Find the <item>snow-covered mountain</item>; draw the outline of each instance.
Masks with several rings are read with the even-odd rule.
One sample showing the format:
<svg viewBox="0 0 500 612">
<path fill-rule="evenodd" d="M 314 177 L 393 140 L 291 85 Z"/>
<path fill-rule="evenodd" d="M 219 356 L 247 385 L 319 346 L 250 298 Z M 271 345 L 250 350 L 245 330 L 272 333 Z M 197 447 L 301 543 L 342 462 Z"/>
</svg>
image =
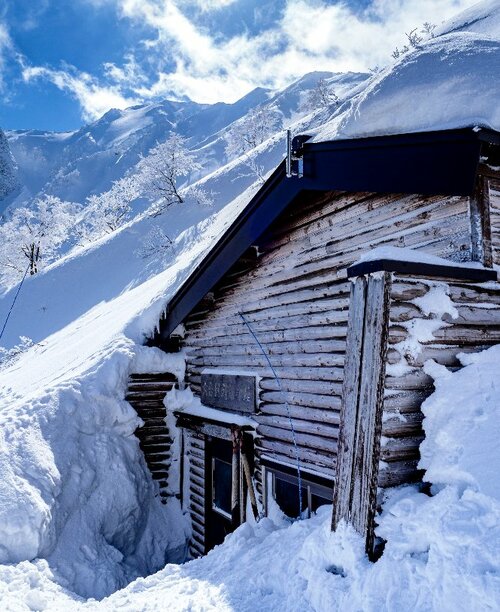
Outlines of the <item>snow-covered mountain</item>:
<svg viewBox="0 0 500 612">
<path fill-rule="evenodd" d="M 138 161 L 141 154 L 145 154 L 158 142 L 164 141 L 172 131 L 188 138 L 190 149 L 197 152 L 202 168 L 201 176 L 214 171 L 225 163 L 223 135 L 232 123 L 260 105 L 277 108 L 285 126 L 300 114 L 300 103 L 321 77 L 327 79 L 338 96 L 342 97 L 355 86 L 365 81 L 370 75 L 362 73 L 333 74 L 329 73 L 310 73 L 285 89 L 275 92 L 261 88 L 257 88 L 233 104 L 220 103 L 209 105 L 186 101 L 178 102 L 166 100 L 158 103 L 136 106 L 123 110 L 112 109 L 96 121 L 74 132 L 64 133 L 43 132 L 35 130 L 9 131 L 8 136 L 10 146 L 19 168 L 19 176 L 24 189 L 17 202 L 22 202 L 41 192 L 58 196 L 62 199 L 82 203 L 87 196 L 108 190 L 112 182 L 124 176 Z"/>
<path fill-rule="evenodd" d="M 13 193 L 19 186 L 18 175 L 17 177 L 18 171 L 11 152 L 8 141 L 3 131 L 0 128 L 0 202 Z"/>
</svg>

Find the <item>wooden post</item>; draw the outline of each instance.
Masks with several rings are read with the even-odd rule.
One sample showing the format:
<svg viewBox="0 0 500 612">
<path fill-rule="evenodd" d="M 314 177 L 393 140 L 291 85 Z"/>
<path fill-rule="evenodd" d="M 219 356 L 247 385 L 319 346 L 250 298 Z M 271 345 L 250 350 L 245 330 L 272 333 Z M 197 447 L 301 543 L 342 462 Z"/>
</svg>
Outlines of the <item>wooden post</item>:
<svg viewBox="0 0 500 612">
<path fill-rule="evenodd" d="M 333 530 L 343 518 L 353 525 L 355 529 L 366 536 L 366 550 L 371 553 L 374 538 L 373 521 L 375 514 L 383 404 L 383 394 L 387 345 L 391 273 L 375 273 L 355 280 L 352 288 L 348 327 L 346 365 L 344 374 L 343 393 L 341 412 L 339 449 L 337 464 L 333 514 Z"/>
<path fill-rule="evenodd" d="M 231 514 L 233 527 L 237 527 L 240 523 L 241 518 L 240 515 L 240 466 L 239 461 L 240 457 L 241 435 L 241 431 L 236 428 L 232 430 L 232 471 L 231 494 Z"/>
<path fill-rule="evenodd" d="M 471 230 L 471 260 L 481 262 L 485 267 L 492 267 L 492 255 L 491 232 L 489 190 L 489 182 L 487 177 L 479 175 L 476 180 L 476 184 L 474 193 L 469 200 L 469 207 Z"/>
</svg>

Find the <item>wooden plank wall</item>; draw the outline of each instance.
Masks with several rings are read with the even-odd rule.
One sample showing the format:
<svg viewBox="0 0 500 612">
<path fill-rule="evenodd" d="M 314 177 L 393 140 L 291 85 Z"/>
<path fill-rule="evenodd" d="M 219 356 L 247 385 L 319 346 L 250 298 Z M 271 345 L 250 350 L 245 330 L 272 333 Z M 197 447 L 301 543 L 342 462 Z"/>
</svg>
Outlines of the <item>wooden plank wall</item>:
<svg viewBox="0 0 500 612">
<path fill-rule="evenodd" d="M 491 239 L 492 245 L 493 263 L 500 267 L 500 179 L 489 179 L 490 221 L 491 219 Z"/>
<path fill-rule="evenodd" d="M 199 393 L 201 372 L 206 367 L 240 368 L 260 376 L 257 454 L 294 466 L 295 455 L 288 416 L 288 409 L 293 420 L 302 468 L 334 479 L 343 377 L 350 284 L 345 277 L 345 269 L 363 253 L 377 246 L 389 245 L 409 247 L 455 260 L 469 260 L 471 256 L 471 241 L 468 197 L 424 197 L 420 196 L 331 193 L 299 201 L 290 207 L 259 245 L 260 255 L 256 263 L 246 259 L 236 266 L 185 321 L 186 333 L 183 343 L 187 357 L 186 379 L 195 393 Z M 276 382 L 261 352 L 238 315 L 243 313 L 267 351 L 282 381 L 284 394 L 280 393 Z"/>
<path fill-rule="evenodd" d="M 166 413 L 163 401 L 167 392 L 171 390 L 177 380 L 174 375 L 167 373 L 160 374 L 130 374 L 127 394 L 125 398 L 133 407 L 140 418 L 144 421 L 144 425 L 136 430 L 135 434 L 139 439 L 140 447 L 144 454 L 146 462 L 154 480 L 158 483 L 160 498 L 164 504 L 168 496 L 168 470 L 171 460 L 171 451 L 172 439 L 165 421 Z"/>
<path fill-rule="evenodd" d="M 206 477 L 205 454 L 205 436 L 198 432 L 192 431 L 188 429 L 183 429 L 184 443 L 184 450 L 187 461 L 187 468 L 185 476 L 187 479 L 186 485 L 188 489 L 188 498 L 183 500 L 184 505 L 187 502 L 189 512 L 191 520 L 192 533 L 189 545 L 189 551 L 191 559 L 201 556 L 206 553 L 205 544 L 205 489 Z"/>
<path fill-rule="evenodd" d="M 416 469 L 419 458 L 419 445 L 423 438 L 421 402 L 433 392 L 433 380 L 423 371 L 423 364 L 429 358 L 453 370 L 461 367 L 457 355 L 462 352 L 477 352 L 500 342 L 500 283 L 494 282 L 479 284 L 465 281 L 413 278 L 401 275 L 394 275 L 391 294 L 387 365 L 382 432 L 381 465 L 378 483 L 380 487 L 392 486 L 421 479 L 422 474 Z M 444 326 L 432 332 L 432 338 L 420 342 L 422 350 L 416 355 L 404 348 L 414 321 L 441 318 L 433 314 L 426 314 L 418 303 L 433 288 L 442 288 L 448 295 L 458 314 L 456 319 L 446 313 L 442 318 Z M 396 364 L 406 365 L 407 372 L 398 375 Z"/>
</svg>

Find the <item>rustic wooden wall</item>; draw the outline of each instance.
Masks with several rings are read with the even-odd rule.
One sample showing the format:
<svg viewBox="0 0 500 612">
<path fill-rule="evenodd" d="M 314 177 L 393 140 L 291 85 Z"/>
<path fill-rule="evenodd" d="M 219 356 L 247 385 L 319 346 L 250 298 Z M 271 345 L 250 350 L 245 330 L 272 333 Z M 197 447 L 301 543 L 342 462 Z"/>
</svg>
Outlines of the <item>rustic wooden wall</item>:
<svg viewBox="0 0 500 612">
<path fill-rule="evenodd" d="M 424 437 L 421 404 L 433 389 L 432 379 L 424 372 L 424 363 L 430 359 L 453 370 L 460 367 L 459 353 L 482 350 L 500 342 L 500 282 L 481 283 L 376 272 L 353 279 L 347 341 L 349 350 L 345 370 L 337 476 L 334 498 L 333 528 L 343 519 L 349 521 L 361 533 L 366 534 L 367 552 L 373 553 L 375 519 L 377 498 L 384 488 L 420 480 L 423 474 L 418 470 L 419 446 Z M 375 299 L 368 289 L 380 286 L 379 295 L 389 295 L 389 300 Z"/>
<path fill-rule="evenodd" d="M 385 384 L 384 413 L 382 432 L 384 443 L 381 450 L 382 465 L 379 478 L 379 486 L 391 486 L 418 479 L 422 476 L 417 470 L 420 443 L 423 438 L 421 403 L 433 390 L 432 379 L 423 371 L 423 364 L 429 358 L 453 370 L 461 367 L 457 355 L 462 352 L 477 352 L 500 342 L 500 283 L 492 282 L 479 284 L 465 281 L 412 278 L 394 274 L 391 293 L 389 333 L 388 362 Z M 425 314 L 417 301 L 433 289 L 445 290 L 458 314 L 456 319 L 447 314 L 442 317 L 443 326 L 432 332 L 432 338 L 420 342 L 421 350 L 416 356 L 404 348 L 416 320 L 442 319 L 434 314 Z M 407 372 L 397 376 L 397 369 L 390 367 L 399 364 L 407 364 Z"/>
<path fill-rule="evenodd" d="M 239 263 L 185 321 L 186 333 L 183 343 L 187 357 L 186 380 L 195 392 L 199 392 L 201 371 L 207 367 L 243 368 L 258 375 L 260 404 L 257 455 L 294 465 L 295 455 L 285 401 L 293 419 L 302 467 L 332 478 L 335 472 L 350 285 L 345 276 L 345 268 L 375 246 L 388 245 L 408 247 L 462 261 L 471 259 L 471 238 L 468 197 L 429 197 L 390 195 L 331 193 L 297 201 L 267 233 L 267 238 L 259 244 L 260 255 L 256 261 L 247 257 Z M 266 349 L 282 381 L 284 396 L 281 392 L 258 347 L 239 316 L 239 312 L 243 313 Z"/>
<path fill-rule="evenodd" d="M 496 179 L 490 178 L 489 181 L 489 198 L 490 208 L 491 230 L 491 239 L 493 259 L 493 263 L 500 267 L 500 177 Z"/>
</svg>

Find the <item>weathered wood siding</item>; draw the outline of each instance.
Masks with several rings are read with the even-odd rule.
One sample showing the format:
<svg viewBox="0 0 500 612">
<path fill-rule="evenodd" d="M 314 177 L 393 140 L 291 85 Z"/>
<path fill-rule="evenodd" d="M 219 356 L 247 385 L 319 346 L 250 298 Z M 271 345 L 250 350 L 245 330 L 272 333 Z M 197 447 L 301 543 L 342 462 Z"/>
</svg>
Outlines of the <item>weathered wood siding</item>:
<svg viewBox="0 0 500 612">
<path fill-rule="evenodd" d="M 490 211 L 491 233 L 491 238 L 493 259 L 493 263 L 500 267 L 500 179 L 489 179 L 489 195 Z"/>
<path fill-rule="evenodd" d="M 242 260 L 185 321 L 186 333 L 183 343 L 187 357 L 186 381 L 199 394 L 201 372 L 206 366 L 244 369 L 259 376 L 259 400 L 257 454 L 293 465 L 295 456 L 288 416 L 288 409 L 293 420 L 302 468 L 334 478 L 342 389 L 350 284 L 345 277 L 345 268 L 375 246 L 392 245 L 417 249 L 454 260 L 466 261 L 471 259 L 471 233 L 468 197 L 429 197 L 389 195 L 331 193 L 300 200 L 267 232 L 267 238 L 259 243 L 260 256 L 257 261 Z M 282 394 L 260 350 L 239 315 L 244 314 L 268 354 L 282 382 Z"/>
<path fill-rule="evenodd" d="M 205 554 L 205 518 L 206 514 L 205 497 L 206 472 L 205 459 L 205 435 L 185 428 L 183 432 L 184 440 L 184 451 L 187 464 L 185 487 L 187 488 L 187 495 L 185 495 L 184 503 L 187 503 L 191 519 L 192 534 L 189 546 L 189 551 L 191 558 L 195 558 Z"/>
<path fill-rule="evenodd" d="M 496 282 L 480 284 L 462 281 L 416 278 L 394 275 L 391 293 L 387 362 L 385 383 L 384 412 L 382 428 L 381 465 L 378 484 L 382 487 L 390 486 L 421 479 L 421 473 L 416 469 L 419 458 L 419 445 L 423 438 L 421 403 L 433 392 L 433 380 L 424 373 L 423 365 L 429 358 L 453 370 L 461 367 L 457 355 L 464 352 L 477 352 L 500 342 L 500 284 Z M 444 292 L 449 298 L 450 311 L 456 310 L 456 318 L 449 314 L 442 315 L 426 311 L 430 301 L 423 300 L 432 291 Z M 434 331 L 426 338 L 420 321 L 443 321 Z"/>
<path fill-rule="evenodd" d="M 168 496 L 167 491 L 168 470 L 171 462 L 171 451 L 172 439 L 165 420 L 166 414 L 164 399 L 167 392 L 171 390 L 176 381 L 176 377 L 168 373 L 160 374 L 131 374 L 129 381 L 127 394 L 125 399 L 133 406 L 140 418 L 144 421 L 144 425 L 136 430 L 135 434 L 139 439 L 140 446 L 144 454 L 146 462 L 154 480 L 158 483 L 160 496 L 164 502 Z"/>
</svg>

